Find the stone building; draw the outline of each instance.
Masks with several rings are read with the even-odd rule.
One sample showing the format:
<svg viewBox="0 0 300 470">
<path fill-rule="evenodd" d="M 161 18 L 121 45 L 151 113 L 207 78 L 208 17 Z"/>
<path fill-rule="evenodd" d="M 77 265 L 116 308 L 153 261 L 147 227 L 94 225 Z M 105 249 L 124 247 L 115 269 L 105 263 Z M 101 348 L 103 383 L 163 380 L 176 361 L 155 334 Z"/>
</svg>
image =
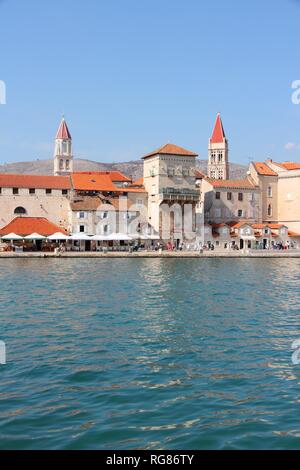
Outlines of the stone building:
<svg viewBox="0 0 300 470">
<path fill-rule="evenodd" d="M 150 153 L 143 157 L 144 163 L 144 175 L 143 179 L 144 187 L 148 195 L 148 221 L 164 240 L 171 240 L 178 244 L 181 240 L 195 238 L 196 232 L 196 206 L 199 200 L 199 192 L 196 188 L 195 183 L 195 160 L 197 154 L 176 145 L 169 143 Z"/>
<path fill-rule="evenodd" d="M 67 228 L 69 224 L 68 219 L 69 202 L 71 195 L 71 183 L 69 177 L 50 176 L 9 174 L 0 174 L 0 227 L 4 226 L 17 216 L 30 217 L 46 217 L 60 227 Z"/>
<path fill-rule="evenodd" d="M 276 163 L 269 159 L 264 162 L 255 162 L 250 164 L 249 170 L 252 178 L 260 188 L 261 194 L 260 212 L 259 221 L 263 223 L 277 223 L 286 225 L 292 231 L 300 233 L 300 164 L 293 162 Z"/>
</svg>

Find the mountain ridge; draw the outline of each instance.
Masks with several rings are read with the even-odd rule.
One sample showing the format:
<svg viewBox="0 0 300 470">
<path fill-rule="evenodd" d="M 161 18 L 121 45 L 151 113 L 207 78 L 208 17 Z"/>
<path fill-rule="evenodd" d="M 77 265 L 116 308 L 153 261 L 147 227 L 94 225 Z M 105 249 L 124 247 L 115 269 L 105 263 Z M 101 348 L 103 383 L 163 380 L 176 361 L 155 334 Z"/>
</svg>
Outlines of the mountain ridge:
<svg viewBox="0 0 300 470">
<path fill-rule="evenodd" d="M 130 177 L 134 180 L 136 180 L 143 176 L 143 160 L 134 160 L 126 162 L 119 162 L 107 163 L 99 162 L 87 159 L 74 159 L 74 171 L 119 171 Z M 22 162 L 8 163 L 0 166 L 0 173 L 23 174 L 52 175 L 53 173 L 53 159 L 41 160 L 35 160 Z M 233 163 L 229 163 L 230 179 L 240 179 L 246 176 L 248 168 L 244 165 Z M 207 169 L 207 160 L 196 159 L 196 168 L 205 173 Z"/>
</svg>

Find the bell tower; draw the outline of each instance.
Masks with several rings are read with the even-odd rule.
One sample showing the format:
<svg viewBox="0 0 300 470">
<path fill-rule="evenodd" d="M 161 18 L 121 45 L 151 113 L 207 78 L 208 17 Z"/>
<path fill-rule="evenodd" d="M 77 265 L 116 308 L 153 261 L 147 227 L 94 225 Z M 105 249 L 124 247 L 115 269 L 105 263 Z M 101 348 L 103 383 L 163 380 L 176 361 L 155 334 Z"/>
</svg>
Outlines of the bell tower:
<svg viewBox="0 0 300 470">
<path fill-rule="evenodd" d="M 54 160 L 54 175 L 59 176 L 69 175 L 73 170 L 72 140 L 67 124 L 64 118 L 63 118 L 60 124 L 56 137 L 55 141 Z"/>
<path fill-rule="evenodd" d="M 220 112 L 217 116 L 212 136 L 209 140 L 208 153 L 208 177 L 214 179 L 220 179 L 224 180 L 229 178 L 228 147 L 228 142 L 226 138 L 220 114 Z"/>
</svg>

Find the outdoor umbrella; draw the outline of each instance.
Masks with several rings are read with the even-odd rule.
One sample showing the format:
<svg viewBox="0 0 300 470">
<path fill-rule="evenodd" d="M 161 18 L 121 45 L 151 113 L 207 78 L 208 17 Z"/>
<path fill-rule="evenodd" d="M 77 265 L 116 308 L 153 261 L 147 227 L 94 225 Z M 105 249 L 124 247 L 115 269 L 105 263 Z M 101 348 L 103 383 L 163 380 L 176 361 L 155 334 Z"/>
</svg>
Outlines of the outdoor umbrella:
<svg viewBox="0 0 300 470">
<path fill-rule="evenodd" d="M 55 232 L 57 233 L 51 234 L 53 235 L 46 237 L 50 240 L 69 240 L 70 238 L 70 237 L 60 232 Z"/>
<path fill-rule="evenodd" d="M 106 236 L 102 235 L 99 234 L 98 236 L 98 234 L 93 236 L 92 235 L 91 240 L 98 241 L 104 241 L 109 239 Z"/>
<path fill-rule="evenodd" d="M 126 234 L 122 233 L 112 233 L 106 237 L 106 240 L 113 241 L 128 241 L 132 240 L 132 238 Z"/>
<path fill-rule="evenodd" d="M 23 238 L 25 238 L 25 240 L 43 240 L 47 237 L 41 235 L 37 233 L 33 233 L 29 235 Z"/>
<path fill-rule="evenodd" d="M 3 241 L 4 240 L 19 240 L 24 238 L 14 233 L 11 233 L 1 237 Z"/>
<path fill-rule="evenodd" d="M 70 238 L 69 236 L 69 240 L 91 240 L 91 237 L 83 233 L 76 233 L 78 234 L 73 234 Z"/>
</svg>

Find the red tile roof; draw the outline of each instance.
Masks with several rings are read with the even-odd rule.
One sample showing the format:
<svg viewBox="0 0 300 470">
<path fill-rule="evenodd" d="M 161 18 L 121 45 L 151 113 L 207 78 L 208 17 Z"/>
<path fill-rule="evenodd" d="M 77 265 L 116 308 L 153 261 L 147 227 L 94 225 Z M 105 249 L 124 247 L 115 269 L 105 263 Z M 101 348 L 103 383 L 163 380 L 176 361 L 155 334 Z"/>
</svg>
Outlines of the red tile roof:
<svg viewBox="0 0 300 470">
<path fill-rule="evenodd" d="M 297 233 L 292 231 L 288 231 L 288 235 L 291 237 L 300 237 L 300 234 Z"/>
<path fill-rule="evenodd" d="M 146 154 L 143 158 L 145 158 L 160 154 L 163 155 L 169 155 L 188 156 L 196 157 L 199 155 L 191 151 L 185 149 L 176 145 L 172 144 L 168 144 L 164 145 L 150 153 Z"/>
<path fill-rule="evenodd" d="M 222 188 L 226 188 L 247 189 L 255 189 L 258 187 L 248 179 L 247 178 L 242 180 L 219 180 L 208 178 L 207 177 L 207 181 L 214 187 L 218 188 L 218 187 Z"/>
<path fill-rule="evenodd" d="M 116 186 L 112 180 L 116 176 L 112 175 L 119 172 L 76 172 L 71 174 L 73 188 L 78 191 L 89 191 L 112 192 L 123 193 L 146 192 L 144 188 L 133 188 L 129 186 L 121 187 Z"/>
<path fill-rule="evenodd" d="M 81 173 L 72 173 L 71 176 L 74 189 L 78 191 L 105 191 L 110 192 L 119 190 L 113 183 L 109 174 L 102 174 L 99 172 L 83 172 Z"/>
<path fill-rule="evenodd" d="M 277 173 L 270 168 L 266 163 L 262 162 L 254 162 L 253 164 L 256 170 L 259 175 L 268 176 L 277 176 Z"/>
<path fill-rule="evenodd" d="M 70 178 L 66 176 L 42 176 L 36 175 L 14 174 L 10 174 L 2 173 L 0 176 L 0 187 L 13 188 L 24 188 L 47 189 L 70 189 Z"/>
<path fill-rule="evenodd" d="M 218 113 L 215 124 L 212 136 L 210 140 L 211 143 L 223 143 L 226 138 L 220 115 L 220 113 Z"/>
<path fill-rule="evenodd" d="M 95 174 L 102 175 L 108 175 L 110 178 L 112 182 L 126 182 L 130 183 L 132 181 L 131 179 L 120 172 L 118 171 L 100 171 L 98 172 L 76 172 L 76 174 L 91 175 L 89 174 L 97 175 Z"/>
<path fill-rule="evenodd" d="M 253 229 L 263 229 L 267 227 L 268 227 L 272 230 L 277 230 L 283 227 L 287 227 L 282 224 L 270 223 L 264 223 L 260 224 L 252 224 Z"/>
<path fill-rule="evenodd" d="M 195 170 L 195 175 L 196 179 L 203 179 L 205 176 L 205 174 L 198 170 Z"/>
<path fill-rule="evenodd" d="M 295 170 L 300 169 L 300 164 L 295 162 L 284 162 L 280 164 L 276 164 L 279 165 L 287 170 Z"/>
<path fill-rule="evenodd" d="M 65 120 L 64 117 L 62 120 L 56 136 L 56 139 L 61 139 L 65 140 L 72 139 L 72 138 Z"/>
<path fill-rule="evenodd" d="M 6 235 L 12 233 L 19 235 L 24 237 L 33 233 L 37 233 L 44 236 L 49 236 L 57 232 L 68 234 L 65 230 L 51 222 L 48 219 L 40 217 L 17 217 L 8 224 L 0 229 L 0 235 Z"/>
<path fill-rule="evenodd" d="M 134 182 L 132 183 L 130 187 L 136 187 L 143 186 L 144 184 L 144 180 L 142 176 L 141 178 L 140 178 Z"/>
</svg>

